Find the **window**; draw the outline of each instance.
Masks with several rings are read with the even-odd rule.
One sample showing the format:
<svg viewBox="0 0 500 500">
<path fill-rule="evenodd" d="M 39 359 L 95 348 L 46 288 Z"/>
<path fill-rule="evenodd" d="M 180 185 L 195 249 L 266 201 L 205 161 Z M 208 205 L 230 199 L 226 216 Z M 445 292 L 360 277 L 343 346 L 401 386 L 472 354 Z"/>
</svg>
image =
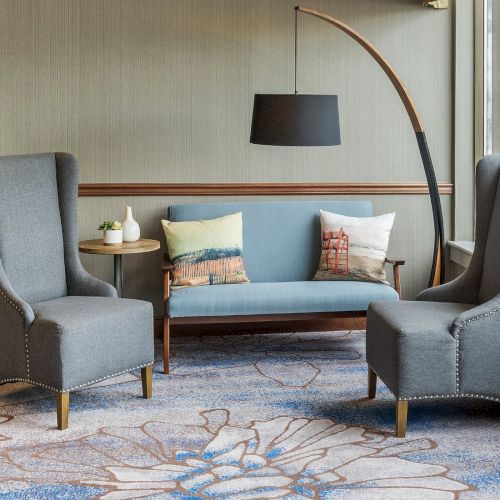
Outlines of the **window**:
<svg viewBox="0 0 500 500">
<path fill-rule="evenodd" d="M 480 92 L 482 96 L 482 104 L 479 108 L 480 114 L 477 118 L 481 120 L 480 130 L 482 147 L 481 154 L 489 154 L 500 151 L 500 35 L 500 2 L 496 0 L 481 0 L 478 14 L 481 16 L 480 23 L 482 27 L 480 33 L 482 40 L 482 60 L 480 66 L 482 66 L 482 88 Z"/>
</svg>

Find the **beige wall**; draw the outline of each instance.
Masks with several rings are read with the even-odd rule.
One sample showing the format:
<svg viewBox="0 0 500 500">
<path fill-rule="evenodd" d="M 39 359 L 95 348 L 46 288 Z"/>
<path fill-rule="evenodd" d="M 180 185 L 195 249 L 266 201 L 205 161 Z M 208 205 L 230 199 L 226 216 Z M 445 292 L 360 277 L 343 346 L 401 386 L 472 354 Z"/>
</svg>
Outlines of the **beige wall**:
<svg viewBox="0 0 500 500">
<path fill-rule="evenodd" d="M 80 182 L 310 182 L 421 182 L 425 180 L 414 135 L 402 105 L 386 77 L 363 50 L 344 35 L 316 19 L 300 16 L 298 91 L 339 94 L 343 145 L 332 148 L 275 148 L 250 145 L 248 141 L 253 93 L 293 91 L 293 0 L 0 0 L 0 155 L 58 150 L 72 152 L 80 159 Z M 317 0 L 304 3 L 337 16 L 369 37 L 396 67 L 412 95 L 426 128 L 439 182 L 452 181 L 452 10 L 423 9 L 416 0 Z M 377 212 L 397 210 L 397 220 L 391 240 L 390 254 L 408 259 L 403 273 L 404 291 L 409 298 L 426 285 L 432 250 L 432 217 L 427 196 L 373 196 Z M 126 204 L 131 204 L 145 236 L 161 238 L 159 220 L 170 204 L 196 198 L 86 198 L 80 200 L 79 230 L 81 239 L 99 236 L 94 227 L 104 218 L 122 218 Z M 161 279 L 157 272 L 158 256 L 127 257 L 126 294 L 155 301 L 159 311 Z M 110 258 L 86 256 L 83 261 L 90 271 L 110 280 Z M 446 229 L 450 229 L 452 197 L 443 196 Z"/>
<path fill-rule="evenodd" d="M 493 56 L 492 69 L 492 122 L 492 152 L 496 153 L 500 152 L 500 77 L 500 66 L 497 55 L 500 49 L 500 6 L 498 2 L 492 2 L 492 23 L 493 27 L 492 32 L 492 52 Z"/>
</svg>

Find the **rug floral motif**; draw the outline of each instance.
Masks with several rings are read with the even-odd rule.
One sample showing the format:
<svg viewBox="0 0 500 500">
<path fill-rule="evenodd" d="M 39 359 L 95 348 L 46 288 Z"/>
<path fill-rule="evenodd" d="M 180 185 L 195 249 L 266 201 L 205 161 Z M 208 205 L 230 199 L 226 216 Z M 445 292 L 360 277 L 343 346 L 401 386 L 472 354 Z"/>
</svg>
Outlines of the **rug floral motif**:
<svg viewBox="0 0 500 500">
<path fill-rule="evenodd" d="M 74 394 L 69 432 L 62 432 L 52 429 L 54 416 L 50 394 L 22 386 L 4 386 L 9 392 L 0 404 L 0 498 L 97 498 L 234 499 L 267 498 L 302 499 L 423 499 L 498 498 L 498 449 L 494 442 L 497 411 L 489 402 L 476 418 L 477 436 L 465 436 L 460 443 L 460 424 L 465 425 L 479 406 L 462 404 L 466 419 L 457 418 L 443 428 L 443 405 L 415 405 L 413 426 L 411 404 L 407 439 L 396 439 L 392 432 L 393 400 L 381 383 L 375 403 L 364 398 L 366 372 L 363 363 L 363 332 L 337 333 L 186 337 L 175 341 L 172 375 L 165 377 L 156 368 L 154 400 L 144 401 L 134 394 L 140 387 L 137 374 Z M 429 424 L 422 424 L 422 407 Z"/>
<path fill-rule="evenodd" d="M 199 425 L 170 425 L 164 422 L 149 422 L 140 427 L 103 428 L 97 433 L 77 441 L 12 451 L 4 465 L 10 464 L 11 482 L 45 479 L 57 481 L 61 474 L 83 486 L 93 486 L 105 493 L 103 499 L 149 496 L 161 493 L 181 494 L 186 498 L 251 498 L 334 498 L 339 495 L 357 498 L 361 495 L 380 498 L 405 493 L 406 498 L 419 498 L 433 491 L 436 498 L 445 498 L 449 494 L 470 489 L 466 484 L 447 478 L 447 468 L 438 465 L 416 463 L 400 457 L 409 451 L 432 449 L 436 445 L 430 440 L 412 440 L 399 444 L 391 444 L 383 434 L 370 433 L 360 427 L 347 426 L 327 419 L 313 420 L 302 418 L 279 417 L 266 421 L 258 421 L 247 427 L 230 425 L 228 410 L 214 410 L 201 413 L 203 423 Z"/>
</svg>

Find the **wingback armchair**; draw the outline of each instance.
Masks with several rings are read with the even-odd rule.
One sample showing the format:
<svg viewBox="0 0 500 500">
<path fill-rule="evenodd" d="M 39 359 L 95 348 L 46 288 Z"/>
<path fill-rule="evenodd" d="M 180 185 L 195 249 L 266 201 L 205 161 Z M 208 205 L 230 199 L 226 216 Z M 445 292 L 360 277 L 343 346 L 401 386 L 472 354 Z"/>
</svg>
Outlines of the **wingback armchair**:
<svg viewBox="0 0 500 500">
<path fill-rule="evenodd" d="M 77 239 L 77 163 L 73 155 L 62 153 L 0 157 L 0 383 L 23 381 L 52 390 L 57 394 L 57 413 L 58 429 L 64 429 L 68 426 L 69 393 L 107 378 L 136 369 L 142 369 L 143 397 L 151 397 L 153 353 L 153 314 L 151 303 L 135 300 L 119 299 L 114 287 L 89 275 L 83 268 L 79 258 Z"/>
<path fill-rule="evenodd" d="M 500 154 L 484 157 L 478 164 L 476 174 L 476 239 L 474 252 L 469 267 L 460 277 L 446 284 L 425 290 L 412 302 L 371 303 L 367 316 L 367 361 L 369 366 L 368 383 L 369 398 L 375 398 L 377 375 L 383 381 L 396 397 L 396 435 L 401 438 L 405 436 L 408 405 L 408 401 L 424 399 L 466 397 L 500 401 Z"/>
</svg>

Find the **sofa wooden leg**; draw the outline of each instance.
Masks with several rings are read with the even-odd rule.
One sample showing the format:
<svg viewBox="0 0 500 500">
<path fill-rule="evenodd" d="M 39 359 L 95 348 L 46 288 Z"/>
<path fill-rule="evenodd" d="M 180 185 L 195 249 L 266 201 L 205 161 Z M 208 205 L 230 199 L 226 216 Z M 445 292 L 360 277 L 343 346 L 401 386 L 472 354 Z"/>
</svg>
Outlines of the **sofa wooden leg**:
<svg viewBox="0 0 500 500">
<path fill-rule="evenodd" d="M 368 398 L 373 400 L 376 396 L 377 379 L 377 375 L 374 371 L 369 365 L 368 368 Z"/>
<path fill-rule="evenodd" d="M 164 316 L 163 335 L 163 340 L 164 344 L 163 349 L 164 373 L 164 374 L 168 374 L 169 372 L 170 344 L 169 346 L 170 338 L 170 325 L 168 316 Z"/>
<path fill-rule="evenodd" d="M 69 406 L 69 391 L 64 393 L 57 393 L 56 397 L 57 403 L 57 428 L 60 430 L 64 430 L 68 428 Z"/>
<path fill-rule="evenodd" d="M 404 438 L 406 433 L 407 424 L 408 406 L 408 400 L 396 400 L 396 437 L 400 438 Z"/>
<path fill-rule="evenodd" d="M 150 399 L 152 396 L 152 366 L 142 367 L 141 372 L 142 385 L 143 393 L 143 397 L 146 399 Z"/>
</svg>

